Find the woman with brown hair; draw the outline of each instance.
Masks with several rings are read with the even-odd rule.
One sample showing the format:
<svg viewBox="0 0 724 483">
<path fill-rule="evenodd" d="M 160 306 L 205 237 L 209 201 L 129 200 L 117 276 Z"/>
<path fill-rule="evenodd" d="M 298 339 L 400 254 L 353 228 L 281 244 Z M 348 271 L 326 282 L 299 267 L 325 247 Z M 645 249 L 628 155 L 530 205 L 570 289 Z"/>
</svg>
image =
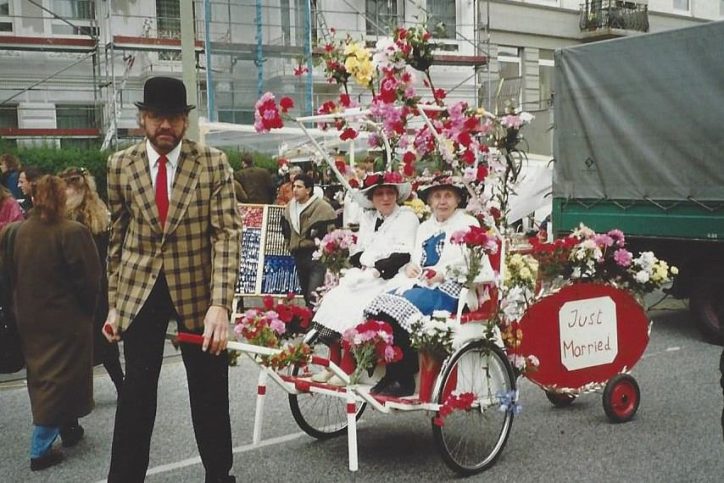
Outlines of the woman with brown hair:
<svg viewBox="0 0 724 483">
<path fill-rule="evenodd" d="M 69 167 L 58 174 L 66 182 L 66 218 L 83 224 L 90 230 L 97 249 L 102 270 L 101 292 L 94 317 L 93 360 L 94 365 L 103 364 L 115 386 L 117 393 L 120 393 L 124 377 L 119 358 L 119 351 L 118 344 L 108 342 L 101 330 L 108 312 L 106 262 L 110 224 L 110 214 L 108 208 L 98 195 L 94 178 L 85 168 Z"/>
<path fill-rule="evenodd" d="M 0 234 L 0 253 L 5 253 L 10 234 L 14 235 L 13 249 L 3 266 L 9 267 L 13 291 L 13 301 L 21 343 L 27 366 L 27 386 L 30 398 L 33 420 L 30 467 L 34 472 L 62 462 L 63 453 L 51 447 L 59 435 L 65 448 L 77 444 L 85 432 L 78 422 L 78 418 L 89 414 L 93 407 L 92 355 L 93 317 L 100 288 L 101 270 L 97 252 L 89 230 L 82 224 L 65 219 L 65 183 L 57 176 L 42 176 L 35 184 L 33 191 L 34 208 L 28 220 L 6 227 Z"/>
</svg>

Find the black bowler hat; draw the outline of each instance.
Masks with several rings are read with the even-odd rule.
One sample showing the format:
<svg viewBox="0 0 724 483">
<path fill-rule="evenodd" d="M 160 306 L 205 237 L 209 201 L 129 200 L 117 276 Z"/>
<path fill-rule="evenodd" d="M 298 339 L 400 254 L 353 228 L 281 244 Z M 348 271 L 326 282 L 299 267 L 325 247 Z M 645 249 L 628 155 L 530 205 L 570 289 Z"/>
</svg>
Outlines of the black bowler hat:
<svg viewBox="0 0 724 483">
<path fill-rule="evenodd" d="M 147 80 L 144 85 L 144 93 L 143 102 L 136 102 L 135 104 L 139 109 L 161 113 L 174 114 L 183 112 L 187 112 L 195 108 L 195 106 L 186 104 L 186 90 L 183 82 L 177 79 L 168 77 L 154 77 Z"/>
</svg>

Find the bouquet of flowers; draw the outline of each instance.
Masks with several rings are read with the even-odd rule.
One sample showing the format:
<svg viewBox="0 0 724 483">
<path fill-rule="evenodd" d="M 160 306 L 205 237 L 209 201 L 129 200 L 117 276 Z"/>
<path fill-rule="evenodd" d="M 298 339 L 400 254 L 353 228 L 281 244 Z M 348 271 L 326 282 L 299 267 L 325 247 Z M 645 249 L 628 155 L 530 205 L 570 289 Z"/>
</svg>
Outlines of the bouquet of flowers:
<svg viewBox="0 0 724 483">
<path fill-rule="evenodd" d="M 477 226 L 471 226 L 466 230 L 461 230 L 452 234 L 451 239 L 451 243 L 460 245 L 464 252 L 465 266 L 461 267 L 457 266 L 448 267 L 449 275 L 472 291 L 481 283 L 486 281 L 490 281 L 492 277 L 492 270 L 487 259 L 487 255 L 497 253 L 499 248 L 499 237 L 491 234 L 485 229 Z"/>
<path fill-rule="evenodd" d="M 302 367 L 307 365 L 311 357 L 312 351 L 309 345 L 303 342 L 296 344 L 287 343 L 282 349 L 281 352 L 273 356 L 263 357 L 262 360 L 267 366 L 278 371 L 289 366 L 298 366 Z"/>
<path fill-rule="evenodd" d="M 349 230 L 337 229 L 325 235 L 321 241 L 317 240 L 318 249 L 313 254 L 313 259 L 321 261 L 327 268 L 331 272 L 336 275 L 339 275 L 342 269 L 351 267 L 349 260 L 350 250 L 358 240 L 356 234 Z"/>
<path fill-rule="evenodd" d="M 506 257 L 506 266 L 504 282 L 506 287 L 512 287 L 517 285 L 521 285 L 533 290 L 536 283 L 539 264 L 537 260 L 532 255 L 523 255 L 519 253 L 515 253 L 510 256 Z"/>
<path fill-rule="evenodd" d="M 357 382 L 363 371 L 373 369 L 378 364 L 385 364 L 399 361 L 402 357 L 402 353 L 399 347 L 393 345 L 393 335 L 391 326 L 385 322 L 373 320 L 368 321 L 346 330 L 342 335 L 342 344 L 344 349 L 351 352 L 356 362 L 356 369 L 350 377 L 353 384 Z"/>
<path fill-rule="evenodd" d="M 251 344 L 267 347 L 278 348 L 280 341 L 280 336 L 286 332 L 286 325 L 279 317 L 278 313 L 272 310 L 266 311 L 255 309 L 249 309 L 235 321 L 234 332 L 245 339 Z"/>
<path fill-rule="evenodd" d="M 612 284 L 629 290 L 636 295 L 641 296 L 658 288 L 671 281 L 672 277 L 678 274 L 678 269 L 655 257 L 652 252 L 642 252 L 636 258 L 626 247 L 625 234 L 616 228 L 600 235 L 582 224 L 573 233 L 564 239 L 553 244 L 544 244 L 531 240 L 533 247 L 533 254 L 539 261 L 543 273 L 568 277 L 575 281 L 596 281 Z"/>
<path fill-rule="evenodd" d="M 281 340 L 292 338 L 298 334 L 306 332 L 309 326 L 312 314 L 310 310 L 306 307 L 297 306 L 293 304 L 294 294 L 290 292 L 280 303 L 275 304 L 274 299 L 268 296 L 263 298 L 263 309 L 250 309 L 243 313 L 235 322 L 234 332 L 252 344 L 267 347 L 279 347 Z"/>
<path fill-rule="evenodd" d="M 288 339 L 300 334 L 304 334 L 308 331 L 313 313 L 308 307 L 294 304 L 295 293 L 289 292 L 279 303 L 275 303 L 274 299 L 270 296 L 265 296 L 262 300 L 264 308 L 268 311 L 272 311 L 276 313 L 278 318 L 285 324 L 285 330 L 279 335 L 283 339 Z"/>
<path fill-rule="evenodd" d="M 455 333 L 455 326 L 449 321 L 450 313 L 446 311 L 434 311 L 432 316 L 426 316 L 422 317 L 416 322 L 411 325 L 412 331 L 410 335 L 411 346 L 421 352 L 427 352 L 440 361 L 452 353 L 452 346 Z"/>
</svg>

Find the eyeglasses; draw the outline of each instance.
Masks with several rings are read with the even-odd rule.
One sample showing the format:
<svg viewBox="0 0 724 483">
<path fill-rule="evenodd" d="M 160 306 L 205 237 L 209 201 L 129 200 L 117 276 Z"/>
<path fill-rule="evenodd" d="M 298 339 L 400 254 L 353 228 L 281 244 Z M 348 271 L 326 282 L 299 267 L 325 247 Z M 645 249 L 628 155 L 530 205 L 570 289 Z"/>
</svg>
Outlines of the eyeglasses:
<svg viewBox="0 0 724 483">
<path fill-rule="evenodd" d="M 179 124 L 187 118 L 187 114 L 183 112 L 171 114 L 161 113 L 151 111 L 147 111 L 146 116 L 147 120 L 155 124 L 161 124 L 165 120 L 172 124 Z"/>
</svg>

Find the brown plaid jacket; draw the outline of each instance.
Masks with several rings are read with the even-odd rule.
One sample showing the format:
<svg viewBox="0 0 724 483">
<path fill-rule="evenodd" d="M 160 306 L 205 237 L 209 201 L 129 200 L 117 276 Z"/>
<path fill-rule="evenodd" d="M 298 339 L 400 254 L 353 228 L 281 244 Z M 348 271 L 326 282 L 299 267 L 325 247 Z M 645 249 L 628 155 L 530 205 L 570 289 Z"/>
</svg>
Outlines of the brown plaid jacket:
<svg viewBox="0 0 724 483">
<path fill-rule="evenodd" d="M 120 330 L 127 329 L 144 304 L 159 274 L 163 270 L 175 308 L 183 324 L 191 330 L 203 328 L 203 318 L 210 305 L 221 305 L 231 311 L 234 290 L 239 271 L 241 220 L 235 200 L 231 168 L 223 152 L 184 139 L 172 188 L 165 230 L 160 227 L 146 149 L 145 141 L 109 156 L 107 176 L 108 198 L 113 222 L 108 254 L 109 306 L 118 310 Z"/>
</svg>

